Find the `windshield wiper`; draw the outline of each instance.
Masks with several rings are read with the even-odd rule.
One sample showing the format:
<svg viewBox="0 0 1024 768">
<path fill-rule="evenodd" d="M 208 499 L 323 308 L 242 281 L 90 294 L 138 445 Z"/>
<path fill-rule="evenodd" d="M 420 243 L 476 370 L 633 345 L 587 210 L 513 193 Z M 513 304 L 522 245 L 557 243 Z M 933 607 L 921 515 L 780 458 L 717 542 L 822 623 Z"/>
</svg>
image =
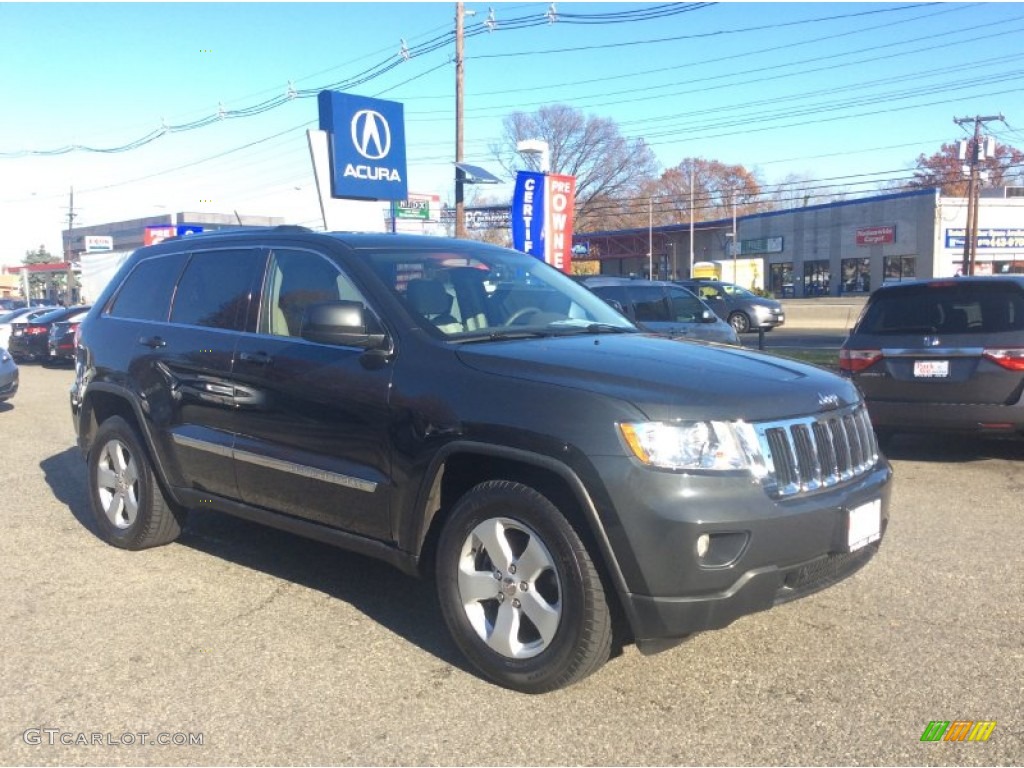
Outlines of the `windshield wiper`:
<svg viewBox="0 0 1024 768">
<path fill-rule="evenodd" d="M 492 341 L 497 341 L 512 340 L 530 338 L 541 338 L 550 337 L 554 335 L 551 331 L 532 329 L 517 329 L 513 330 L 497 330 L 476 335 L 459 338 L 454 338 L 449 341 L 456 343 L 461 343 L 465 344 Z"/>
</svg>

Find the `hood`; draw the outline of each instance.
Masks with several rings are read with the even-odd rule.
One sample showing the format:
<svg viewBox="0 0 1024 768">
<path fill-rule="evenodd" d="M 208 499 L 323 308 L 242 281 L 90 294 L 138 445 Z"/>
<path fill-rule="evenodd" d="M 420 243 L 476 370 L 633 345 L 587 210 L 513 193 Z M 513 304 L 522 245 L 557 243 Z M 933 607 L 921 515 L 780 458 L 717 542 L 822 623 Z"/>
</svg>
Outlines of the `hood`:
<svg viewBox="0 0 1024 768">
<path fill-rule="evenodd" d="M 650 334 L 608 334 L 501 341 L 461 347 L 456 354 L 466 366 L 507 379 L 531 381 L 592 392 L 630 402 L 652 420 L 691 419 L 744 419 L 750 421 L 774 420 L 807 415 L 860 401 L 854 384 L 818 367 L 738 348 L 671 339 Z"/>
</svg>

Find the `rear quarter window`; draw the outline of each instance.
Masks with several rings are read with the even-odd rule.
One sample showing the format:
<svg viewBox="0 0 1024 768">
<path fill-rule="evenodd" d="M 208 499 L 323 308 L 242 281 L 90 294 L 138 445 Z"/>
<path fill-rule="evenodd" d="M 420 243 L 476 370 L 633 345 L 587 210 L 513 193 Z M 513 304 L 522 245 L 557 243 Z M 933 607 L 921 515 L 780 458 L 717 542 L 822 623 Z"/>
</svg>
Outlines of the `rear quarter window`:
<svg viewBox="0 0 1024 768">
<path fill-rule="evenodd" d="M 185 260 L 185 253 L 155 257 L 141 261 L 130 273 L 117 293 L 108 313 L 110 316 L 128 319 L 156 321 L 166 321 L 168 314 L 172 292 Z"/>
</svg>

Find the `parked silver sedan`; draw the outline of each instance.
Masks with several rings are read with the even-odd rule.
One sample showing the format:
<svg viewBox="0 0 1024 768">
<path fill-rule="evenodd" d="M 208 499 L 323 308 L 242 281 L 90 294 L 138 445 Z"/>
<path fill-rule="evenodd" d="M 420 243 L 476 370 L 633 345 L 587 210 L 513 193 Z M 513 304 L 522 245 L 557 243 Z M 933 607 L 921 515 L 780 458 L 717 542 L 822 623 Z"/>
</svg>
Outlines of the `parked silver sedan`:
<svg viewBox="0 0 1024 768">
<path fill-rule="evenodd" d="M 712 309 L 693 293 L 671 282 L 643 280 L 606 276 L 596 276 L 583 279 L 582 284 L 618 309 L 639 327 L 660 334 L 676 337 L 735 345 L 741 344 L 737 333 L 731 325 L 717 316 Z"/>
</svg>

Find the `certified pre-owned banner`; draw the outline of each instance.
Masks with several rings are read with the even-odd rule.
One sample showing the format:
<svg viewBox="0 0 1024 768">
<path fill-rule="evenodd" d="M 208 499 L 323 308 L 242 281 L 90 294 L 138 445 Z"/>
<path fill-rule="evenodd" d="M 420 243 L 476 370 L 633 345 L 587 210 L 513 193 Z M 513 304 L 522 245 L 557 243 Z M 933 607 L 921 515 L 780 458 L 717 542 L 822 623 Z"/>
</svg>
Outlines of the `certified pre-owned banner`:
<svg viewBox="0 0 1024 768">
<path fill-rule="evenodd" d="M 520 171 L 517 175 L 511 214 L 513 245 L 516 249 L 532 255 L 567 273 L 571 271 L 573 219 L 576 177 L 525 171 Z"/>
</svg>

